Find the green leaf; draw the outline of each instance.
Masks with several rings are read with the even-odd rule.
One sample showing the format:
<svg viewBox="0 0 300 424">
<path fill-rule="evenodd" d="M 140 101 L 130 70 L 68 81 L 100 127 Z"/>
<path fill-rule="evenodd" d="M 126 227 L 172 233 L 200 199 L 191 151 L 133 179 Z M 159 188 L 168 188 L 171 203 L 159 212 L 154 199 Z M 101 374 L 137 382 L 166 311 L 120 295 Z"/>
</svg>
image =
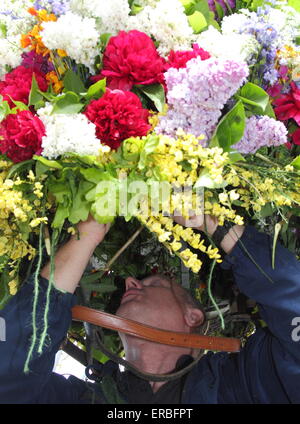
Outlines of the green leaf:
<svg viewBox="0 0 300 424">
<path fill-rule="evenodd" d="M 147 161 L 147 156 L 153 152 L 157 146 L 159 142 L 159 138 L 155 135 L 151 135 L 149 136 L 148 136 L 142 151 L 140 155 L 140 159 L 138 165 L 138 169 L 142 170 L 143 169 L 146 167 Z"/>
<path fill-rule="evenodd" d="M 1 38 L 6 38 L 7 34 L 7 27 L 4 23 L 0 23 L 0 32 L 2 36 Z"/>
<path fill-rule="evenodd" d="M 79 97 L 76 93 L 72 92 L 68 92 L 63 95 L 57 98 L 53 108 L 53 113 L 62 114 L 76 114 L 80 112 L 84 106 L 83 104 L 79 102 Z"/>
<path fill-rule="evenodd" d="M 52 228 L 61 228 L 63 225 L 66 218 L 68 217 L 69 213 L 69 208 L 67 204 L 64 204 L 60 203 L 57 208 L 54 219 L 52 223 Z"/>
<path fill-rule="evenodd" d="M 33 158 L 33 159 L 38 161 L 42 163 L 44 165 L 50 168 L 58 169 L 62 169 L 64 167 L 58 162 L 53 160 L 49 160 L 41 156 L 34 155 Z"/>
<path fill-rule="evenodd" d="M 49 171 L 50 169 L 49 167 L 43 164 L 39 161 L 36 161 L 35 170 L 35 174 L 37 178 Z"/>
<path fill-rule="evenodd" d="M 221 120 L 216 129 L 211 141 L 210 146 L 211 147 L 218 145 L 223 148 L 224 151 L 230 151 L 230 146 L 236 144 L 242 137 L 244 133 L 245 127 L 245 121 L 246 119 L 244 107 L 240 99 L 236 104 Z"/>
<path fill-rule="evenodd" d="M 34 74 L 32 76 L 32 83 L 30 92 L 29 97 L 29 106 L 34 106 L 43 100 L 43 96 L 40 93 L 39 87 Z"/>
<path fill-rule="evenodd" d="M 298 12 L 300 13 L 300 4 L 299 0 L 288 0 L 288 5 L 292 7 Z"/>
<path fill-rule="evenodd" d="M 231 164 L 232 164 L 238 161 L 245 161 L 245 158 L 238 152 L 234 151 L 230 151 L 228 152 L 229 156 L 229 159 Z"/>
<path fill-rule="evenodd" d="M 86 169 L 83 169 L 80 171 L 81 173 L 85 178 L 87 180 L 90 182 L 97 184 L 98 182 L 103 180 L 104 175 L 104 171 L 100 169 L 94 168 L 90 168 Z"/>
<path fill-rule="evenodd" d="M 24 161 L 16 164 L 11 167 L 8 173 L 7 178 L 11 178 L 17 171 L 19 174 L 26 169 L 31 169 L 31 167 L 34 162 L 31 158 L 30 160 Z"/>
<path fill-rule="evenodd" d="M 11 110 L 8 101 L 3 101 L 3 97 L 1 95 L 0 97 L 0 123 L 3 119 L 7 118 L 5 117 L 11 113 Z"/>
<path fill-rule="evenodd" d="M 276 119 L 276 116 L 273 108 L 270 102 L 271 101 L 269 101 L 267 106 L 264 112 L 264 116 L 265 115 L 271 118 Z"/>
<path fill-rule="evenodd" d="M 93 184 L 86 181 L 80 181 L 79 187 L 72 204 L 69 215 L 69 221 L 73 224 L 75 224 L 81 221 L 85 221 L 88 217 L 90 210 L 90 206 L 87 202 L 85 198 L 85 194 L 93 187 Z"/>
<path fill-rule="evenodd" d="M 12 114 L 13 113 L 17 113 L 19 111 L 28 111 L 29 109 L 29 107 L 25 104 L 23 102 L 12 100 L 14 99 L 11 99 L 12 101 L 16 106 L 15 108 L 11 109 Z"/>
<path fill-rule="evenodd" d="M 265 218 L 269 216 L 273 215 L 274 211 L 274 209 L 272 205 L 272 203 L 267 203 L 267 204 L 263 206 L 259 213 L 259 217 L 264 219 Z"/>
<path fill-rule="evenodd" d="M 268 106 L 270 100 L 269 96 L 262 88 L 255 84 L 248 82 L 243 86 L 238 95 L 238 99 L 239 97 L 247 107 L 255 113 L 263 114 Z"/>
<path fill-rule="evenodd" d="M 97 99 L 101 98 L 104 94 L 106 89 L 106 80 L 105 78 L 98 81 L 94 84 L 90 86 L 88 90 L 86 95 L 87 99 Z"/>
<path fill-rule="evenodd" d="M 135 87 L 143 93 L 152 101 L 159 112 L 163 112 L 166 101 L 165 96 L 165 92 L 163 86 L 160 84 L 153 84 L 151 85 L 136 85 Z"/>
<path fill-rule="evenodd" d="M 214 1 L 215 5 L 217 14 L 219 19 L 222 20 L 224 16 L 224 10 L 220 4 L 215 0 Z"/>
<path fill-rule="evenodd" d="M 80 78 L 73 70 L 69 69 L 66 73 L 63 79 L 64 87 L 64 91 L 66 91 L 73 92 L 78 94 L 82 93 L 86 91 L 84 84 Z"/>
<path fill-rule="evenodd" d="M 207 20 L 206 20 L 204 14 L 196 10 L 192 15 L 188 16 L 188 21 L 193 30 L 195 34 L 197 34 L 201 32 L 207 28 L 208 26 Z"/>
<path fill-rule="evenodd" d="M 299 155 L 291 162 L 290 166 L 291 165 L 297 169 L 300 170 L 300 155 Z"/>
<path fill-rule="evenodd" d="M 111 34 L 109 33 L 103 33 L 105 34 L 101 34 L 100 39 L 101 43 L 101 47 L 104 49 L 105 49 L 111 37 Z"/>
</svg>

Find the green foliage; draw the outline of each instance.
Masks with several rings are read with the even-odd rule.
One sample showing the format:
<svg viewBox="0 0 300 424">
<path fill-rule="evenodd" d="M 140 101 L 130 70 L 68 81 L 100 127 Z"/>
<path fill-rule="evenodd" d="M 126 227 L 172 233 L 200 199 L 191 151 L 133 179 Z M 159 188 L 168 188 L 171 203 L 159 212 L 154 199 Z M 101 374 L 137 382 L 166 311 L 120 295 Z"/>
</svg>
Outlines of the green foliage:
<svg viewBox="0 0 300 424">
<path fill-rule="evenodd" d="M 42 104 L 43 100 L 43 96 L 40 91 L 35 77 L 33 73 L 32 78 L 32 83 L 30 92 L 29 97 L 29 106 L 34 106 L 35 110 L 37 107 L 37 106 Z"/>
<path fill-rule="evenodd" d="M 198 34 L 199 33 L 207 29 L 211 25 L 219 29 L 219 25 L 215 19 L 214 13 L 210 9 L 207 0 L 181 0 L 182 3 L 185 9 L 186 14 L 190 25 L 193 29 L 194 33 Z M 221 13 L 220 9 L 218 13 Z"/>
<path fill-rule="evenodd" d="M 11 110 L 8 101 L 3 101 L 3 96 L 0 95 L 0 123 L 4 118 L 5 120 L 6 116 L 10 114 L 11 112 Z"/>
<path fill-rule="evenodd" d="M 300 155 L 296 157 L 291 163 L 291 165 L 295 167 L 296 169 L 300 170 Z"/>
<path fill-rule="evenodd" d="M 68 69 L 65 74 L 63 79 L 64 87 L 64 91 L 67 92 L 73 92 L 77 94 L 79 94 L 85 92 L 85 87 L 80 77 L 73 70 L 69 69 Z"/>
<path fill-rule="evenodd" d="M 67 92 L 60 96 L 56 97 L 53 108 L 53 113 L 62 114 L 74 114 L 78 113 L 82 110 L 84 106 L 80 101 L 80 97 L 75 93 L 71 91 L 67 91 Z"/>
<path fill-rule="evenodd" d="M 288 0 L 288 5 L 292 7 L 298 12 L 300 13 L 300 4 L 299 0 Z"/>
<path fill-rule="evenodd" d="M 106 79 L 101 79 L 94 84 L 90 86 L 87 92 L 86 97 L 88 101 L 92 100 L 93 99 L 98 99 L 102 97 L 105 92 L 106 88 Z"/>
<path fill-rule="evenodd" d="M 139 98 L 141 94 L 145 95 L 147 99 L 149 99 L 154 105 L 159 112 L 163 112 L 166 102 L 165 96 L 165 92 L 163 86 L 160 84 L 154 84 L 150 85 L 136 85 L 135 88 L 138 92 Z"/>
<path fill-rule="evenodd" d="M 244 133 L 245 127 L 245 118 L 246 120 L 245 110 L 243 104 L 240 99 L 235 105 L 220 121 L 211 140 L 210 147 L 214 146 L 218 146 L 222 147 L 224 151 L 228 152 L 230 150 L 230 146 L 237 143 L 242 137 Z"/>
<path fill-rule="evenodd" d="M 268 94 L 262 88 L 255 84 L 248 82 L 242 87 L 235 97 L 243 102 L 246 112 L 248 116 L 255 115 L 267 115 L 273 118 L 275 118 L 274 112 L 270 102 L 270 98 Z"/>
</svg>

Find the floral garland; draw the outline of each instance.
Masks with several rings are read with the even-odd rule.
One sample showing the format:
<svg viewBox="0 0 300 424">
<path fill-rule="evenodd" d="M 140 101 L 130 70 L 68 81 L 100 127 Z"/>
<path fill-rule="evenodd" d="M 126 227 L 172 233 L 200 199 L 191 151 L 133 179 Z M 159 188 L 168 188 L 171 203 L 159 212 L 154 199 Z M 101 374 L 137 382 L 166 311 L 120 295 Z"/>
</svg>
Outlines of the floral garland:
<svg viewBox="0 0 300 424">
<path fill-rule="evenodd" d="M 5 296 L 0 292 L 1 306 L 6 302 L 8 293 L 15 294 L 19 285 L 21 265 L 37 253 L 40 260 L 43 243 L 53 258 L 58 232 L 75 231 L 73 227 L 91 213 L 100 222 L 113 222 L 116 216 L 124 216 L 127 221 L 135 217 L 193 272 L 198 273 L 203 261 L 195 250 L 217 262 L 221 261 L 220 251 L 191 229 L 175 224 L 171 218 L 181 206 L 182 216 L 188 217 L 198 200 L 198 190 L 202 190 L 202 212 L 216 216 L 221 226 L 225 219 L 240 225 L 251 218 L 260 223 L 269 215 L 283 227 L 294 217 L 299 216 L 300 193 L 300 124 L 299 87 L 300 57 L 300 12 L 291 0 L 248 1 L 172 0 L 172 8 L 169 0 L 102 0 L 3 0 L 0 6 L 0 151 L 1 155 L 0 200 L 2 206 L 0 218 L 0 248 Z M 124 214 L 124 203 L 133 202 L 135 195 L 124 188 L 134 182 L 148 188 L 131 209 Z M 157 193 L 168 183 L 171 190 L 167 211 L 165 201 Z M 149 205 L 151 189 L 156 193 L 156 214 Z M 105 205 L 121 198 L 125 201 L 118 203 L 113 214 Z M 45 314 L 43 337 L 39 342 L 39 350 L 46 336 L 47 318 Z M 53 233 L 50 249 L 47 225 Z"/>
</svg>

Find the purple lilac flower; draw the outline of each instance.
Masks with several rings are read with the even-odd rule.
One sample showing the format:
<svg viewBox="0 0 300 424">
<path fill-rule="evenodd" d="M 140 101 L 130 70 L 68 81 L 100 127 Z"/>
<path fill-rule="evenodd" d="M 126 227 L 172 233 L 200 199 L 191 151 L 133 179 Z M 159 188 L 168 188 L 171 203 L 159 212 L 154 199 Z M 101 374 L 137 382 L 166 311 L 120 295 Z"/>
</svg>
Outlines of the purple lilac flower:
<svg viewBox="0 0 300 424">
<path fill-rule="evenodd" d="M 264 82 L 264 87 L 275 84 L 278 79 L 278 73 L 275 68 L 275 64 L 278 45 L 278 37 L 279 35 L 276 29 L 271 25 L 265 21 L 264 16 L 267 13 L 268 9 L 264 8 L 259 8 L 255 19 L 249 19 L 248 21 L 240 32 L 244 34 L 250 34 L 254 36 L 262 47 L 259 55 L 256 59 L 257 64 L 262 61 L 265 62 L 258 68 L 258 77 Z"/>
<path fill-rule="evenodd" d="M 22 56 L 23 60 L 21 65 L 32 69 L 41 73 L 46 74 L 49 72 L 54 70 L 54 66 L 53 65 L 49 60 L 49 56 L 44 56 L 36 54 L 34 51 L 31 51 L 27 53 L 23 53 Z"/>
<path fill-rule="evenodd" d="M 246 126 L 243 138 L 236 144 L 232 147 L 241 153 L 247 154 L 251 153 L 255 153 L 258 149 L 264 146 L 268 146 L 268 147 L 281 145 L 287 143 L 287 135 L 288 131 L 283 123 L 267 116 L 253 116 L 247 119 Z"/>
<path fill-rule="evenodd" d="M 60 16 L 64 14 L 68 11 L 69 7 L 69 1 L 71 0 L 36 0 L 34 4 L 34 6 L 37 10 L 44 9 L 55 14 L 56 16 Z"/>
<path fill-rule="evenodd" d="M 230 8 L 233 9 L 235 8 L 236 2 L 235 0 L 216 0 L 217 4 L 218 2 L 223 9 L 225 13 L 226 12 L 228 11 L 228 8 L 226 4 L 227 3 Z M 210 9 L 214 12 L 216 11 L 215 1 L 213 0 L 208 0 L 208 5 Z"/>
<path fill-rule="evenodd" d="M 204 135 L 203 145 L 211 137 L 221 115 L 221 111 L 226 103 L 230 98 L 242 85 L 249 73 L 249 69 L 245 63 L 239 63 L 232 60 L 228 60 L 213 58 L 202 61 L 200 57 L 191 60 L 187 63 L 187 67 L 179 69 L 171 68 L 165 74 L 165 78 L 168 91 L 168 104 L 169 108 L 166 116 L 162 117 L 158 126 L 157 131 L 171 136 L 175 136 L 177 129 L 182 128 L 185 132 L 194 134 L 196 136 Z"/>
</svg>

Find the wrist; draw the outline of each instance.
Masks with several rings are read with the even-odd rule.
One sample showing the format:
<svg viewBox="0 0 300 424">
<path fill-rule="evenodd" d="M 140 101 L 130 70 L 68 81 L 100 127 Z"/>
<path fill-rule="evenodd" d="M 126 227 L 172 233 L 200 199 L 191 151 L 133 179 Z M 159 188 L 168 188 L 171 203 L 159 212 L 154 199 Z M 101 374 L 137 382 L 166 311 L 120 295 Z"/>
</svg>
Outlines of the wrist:
<svg viewBox="0 0 300 424">
<path fill-rule="evenodd" d="M 238 241 L 242 236 L 244 232 L 245 228 L 245 226 L 238 225 L 234 225 L 224 237 L 220 244 L 220 246 L 222 249 L 226 254 L 230 254 L 233 249 Z"/>
<path fill-rule="evenodd" d="M 98 245 L 98 244 L 102 242 L 104 238 L 104 235 L 94 234 L 93 234 L 83 230 L 78 232 L 78 233 L 71 236 L 70 241 L 74 242 L 79 245 L 79 244 L 88 247 L 92 249 L 95 249 Z"/>
</svg>

